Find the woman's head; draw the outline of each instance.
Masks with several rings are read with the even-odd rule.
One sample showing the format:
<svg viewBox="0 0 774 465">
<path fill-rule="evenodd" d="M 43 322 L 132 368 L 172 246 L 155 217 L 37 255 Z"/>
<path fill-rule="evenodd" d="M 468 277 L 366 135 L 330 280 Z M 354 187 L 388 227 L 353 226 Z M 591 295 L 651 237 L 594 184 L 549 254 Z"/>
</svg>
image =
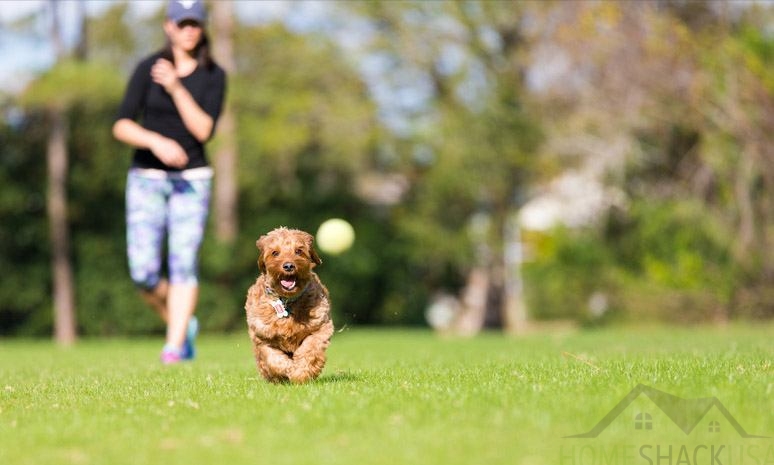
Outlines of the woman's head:
<svg viewBox="0 0 774 465">
<path fill-rule="evenodd" d="M 164 29 L 171 46 L 178 48 L 193 55 L 196 55 L 196 50 L 199 46 L 205 34 L 201 24 L 191 20 L 184 20 L 180 22 L 175 22 L 171 20 L 167 20 L 164 24 Z"/>
<path fill-rule="evenodd" d="M 166 19 L 176 23 L 180 23 L 184 21 L 192 21 L 204 26 L 206 22 L 206 12 L 202 0 L 171 0 L 168 5 Z"/>
<path fill-rule="evenodd" d="M 185 51 L 195 57 L 200 64 L 209 68 L 213 63 L 210 54 L 208 37 L 204 28 L 207 17 L 202 0 L 171 0 L 168 5 L 166 19 L 164 23 L 164 29 L 168 39 L 168 43 L 163 52 L 165 56 L 172 57 L 172 47 Z"/>
</svg>

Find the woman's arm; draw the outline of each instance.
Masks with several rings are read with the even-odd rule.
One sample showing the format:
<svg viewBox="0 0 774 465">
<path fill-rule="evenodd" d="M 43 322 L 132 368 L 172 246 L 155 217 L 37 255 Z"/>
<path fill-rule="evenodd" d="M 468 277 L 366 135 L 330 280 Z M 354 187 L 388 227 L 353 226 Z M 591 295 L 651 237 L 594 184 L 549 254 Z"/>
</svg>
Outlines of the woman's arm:
<svg viewBox="0 0 774 465">
<path fill-rule="evenodd" d="M 206 142 L 211 136 L 214 124 L 214 119 L 200 107 L 187 89 L 183 86 L 178 77 L 174 66 L 170 61 L 162 59 L 158 59 L 151 69 L 151 76 L 153 81 L 163 86 L 167 92 L 172 98 L 175 105 L 176 106 L 185 126 L 192 135 L 200 142 Z"/>
<path fill-rule="evenodd" d="M 146 129 L 133 120 L 126 118 L 121 118 L 114 123 L 112 130 L 113 135 L 117 140 L 138 148 L 150 150 L 154 155 L 166 165 L 175 168 L 184 168 L 188 162 L 188 157 L 185 151 L 175 140 L 165 137 L 158 133 Z"/>
</svg>

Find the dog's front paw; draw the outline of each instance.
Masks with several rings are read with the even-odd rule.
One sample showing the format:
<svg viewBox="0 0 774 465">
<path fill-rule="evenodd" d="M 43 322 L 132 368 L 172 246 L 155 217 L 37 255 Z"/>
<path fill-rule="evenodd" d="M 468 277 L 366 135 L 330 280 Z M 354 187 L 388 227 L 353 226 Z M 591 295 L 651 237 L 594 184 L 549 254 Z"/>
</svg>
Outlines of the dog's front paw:
<svg viewBox="0 0 774 465">
<path fill-rule="evenodd" d="M 288 375 L 287 379 L 291 382 L 297 384 L 302 384 L 315 379 L 319 374 L 319 372 L 315 373 L 309 370 L 303 370 L 297 369 L 291 371 Z"/>
<path fill-rule="evenodd" d="M 289 379 L 289 374 L 294 368 L 292 359 L 286 352 L 264 344 L 258 347 L 256 353 L 256 360 L 260 371 L 263 377 L 269 381 L 275 382 L 284 381 Z"/>
<path fill-rule="evenodd" d="M 297 353 L 293 360 L 293 365 L 288 372 L 288 379 L 294 383 L 303 383 L 314 380 L 319 376 L 323 369 L 325 364 L 325 357 L 324 353 L 319 353 L 313 354 L 307 353 L 303 354 Z"/>
</svg>

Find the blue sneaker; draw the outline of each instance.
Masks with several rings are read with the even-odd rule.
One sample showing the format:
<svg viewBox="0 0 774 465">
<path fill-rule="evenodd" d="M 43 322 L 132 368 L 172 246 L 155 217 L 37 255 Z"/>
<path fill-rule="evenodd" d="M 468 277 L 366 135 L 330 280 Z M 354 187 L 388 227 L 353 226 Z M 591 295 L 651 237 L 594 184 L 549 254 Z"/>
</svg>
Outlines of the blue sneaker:
<svg viewBox="0 0 774 465">
<path fill-rule="evenodd" d="M 181 352 L 181 358 L 187 360 L 192 360 L 195 356 L 195 350 L 194 341 L 198 334 L 199 330 L 198 319 L 194 316 L 192 316 L 189 321 L 187 329 L 186 336 Z"/>
</svg>

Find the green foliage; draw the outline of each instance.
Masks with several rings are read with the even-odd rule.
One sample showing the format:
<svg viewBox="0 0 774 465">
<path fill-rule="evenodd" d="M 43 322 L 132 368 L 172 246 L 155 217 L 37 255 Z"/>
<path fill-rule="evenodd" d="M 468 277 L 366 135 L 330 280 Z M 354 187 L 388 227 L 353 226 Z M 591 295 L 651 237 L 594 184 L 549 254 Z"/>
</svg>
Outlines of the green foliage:
<svg viewBox="0 0 774 465">
<path fill-rule="evenodd" d="M 129 2 L 111 2 L 110 6 L 99 18 L 89 18 L 86 23 L 86 33 L 87 39 L 92 46 L 88 49 L 89 60 L 107 64 L 123 69 L 130 64 L 127 59 L 135 55 L 137 48 L 137 44 L 142 36 L 142 30 L 137 31 L 138 27 L 142 29 L 141 25 L 136 21 L 130 24 L 127 20 Z M 159 27 L 153 27 L 154 34 L 147 34 L 154 37 L 158 32 Z"/>
<path fill-rule="evenodd" d="M 696 203 L 684 201 L 667 203 L 643 202 L 633 205 L 626 223 L 610 227 L 617 229 L 615 237 L 611 237 L 613 244 L 626 260 L 622 264 L 631 271 L 643 274 L 645 278 L 660 284 L 681 289 L 695 289 L 710 288 L 727 294 L 733 285 L 730 279 L 733 262 L 730 252 L 731 235 Z"/>
<path fill-rule="evenodd" d="M 611 268 L 615 265 L 612 253 L 598 236 L 591 232 L 576 232 L 559 228 L 548 234 L 533 234 L 528 236 L 527 242 L 534 250 L 535 257 L 524 266 L 525 291 L 532 318 L 540 320 L 564 319 L 596 324 L 615 318 L 615 314 L 594 314 L 590 306 L 590 300 L 595 293 L 608 296 L 610 292 L 615 290 L 615 281 Z"/>
<path fill-rule="evenodd" d="M 17 126 L 10 126 L 4 122 L 0 125 L 0 145 L 4 153 L 0 157 L 0 215 L 0 269 L 7 270 L 0 282 L 0 334 L 7 334 L 16 332 L 31 333 L 50 323 L 50 303 L 48 233 L 45 192 L 46 167 L 44 161 L 45 140 L 41 119 L 36 115 Z M 35 157 L 29 156 L 27 151 L 41 155 Z"/>
<path fill-rule="evenodd" d="M 532 155 L 542 140 L 541 123 L 528 114 L 522 72 L 525 67 L 519 42 L 511 40 L 520 33 L 519 19 L 522 6 L 507 3 L 395 2 L 370 2 L 355 8 L 371 21 L 380 32 L 369 43 L 369 52 L 395 64 L 385 71 L 384 82 L 399 83 L 409 79 L 419 80 L 426 91 L 406 114 L 410 127 L 393 145 L 397 161 L 395 169 L 411 181 L 410 189 L 403 203 L 395 209 L 393 219 L 398 234 L 408 245 L 405 256 L 411 268 L 418 271 L 424 293 L 429 294 L 440 289 L 458 293 L 473 265 L 485 265 L 494 274 L 492 282 L 503 281 L 500 277 L 504 224 L 518 207 L 530 186 L 537 160 Z M 485 217 L 490 227 L 483 235 L 472 234 L 468 226 L 478 217 Z M 482 39 L 486 34 L 498 45 L 486 44 Z"/>
<path fill-rule="evenodd" d="M 525 266 L 528 300 L 536 318 L 565 318 L 592 324 L 626 321 L 662 321 L 693 323 L 721 318 L 725 309 L 732 305 L 734 294 L 741 284 L 742 274 L 731 254 L 732 235 L 697 203 L 682 201 L 656 202 L 650 200 L 633 204 L 627 213 L 620 212 L 611 216 L 605 229 L 600 231 L 578 231 L 556 230 L 540 238 L 535 259 Z M 596 295 L 605 297 L 606 308 L 595 313 L 591 299 Z"/>
<path fill-rule="evenodd" d="M 76 105 L 88 107 L 101 107 L 116 102 L 120 99 L 120 93 L 123 88 L 123 82 L 120 77 L 112 67 L 96 62 L 76 60 L 64 60 L 52 67 L 36 80 L 25 91 L 19 102 L 23 106 L 30 108 L 55 108 L 64 110 Z"/>
<path fill-rule="evenodd" d="M 495 287 L 501 283 L 505 225 L 541 181 L 580 161 L 552 152 L 569 141 L 571 158 L 589 136 L 629 147 L 612 156 L 626 157 L 608 181 L 625 191 L 629 209 L 614 212 L 604 227 L 580 231 L 558 230 L 534 239 L 537 253 L 524 270 L 531 317 L 538 319 L 572 318 L 591 325 L 624 319 L 694 321 L 774 314 L 771 295 L 773 171 L 771 167 L 772 50 L 765 5 L 756 5 L 727 24 L 712 7 L 669 3 L 656 10 L 645 4 L 626 11 L 618 4 L 378 1 L 325 4 L 360 28 L 362 43 L 340 45 L 331 29 L 301 34 L 278 24 L 236 24 L 236 70 L 229 78 L 227 104 L 237 119 L 239 235 L 234 244 L 218 244 L 210 225 L 202 251 L 200 319 L 207 330 L 243 330 L 245 291 L 257 275 L 255 240 L 280 224 L 314 232 L 324 219 L 343 216 L 355 226 L 356 245 L 341 256 L 324 256 L 318 271 L 332 293 L 337 324 L 420 324 L 429 296 L 440 289 L 459 294 L 471 267 L 486 264 Z M 114 2 L 100 17 L 87 20 L 88 61 L 65 60 L 39 76 L 8 110 L 24 113 L 22 119 L 5 118 L 0 126 L 0 268 L 14 271 L 0 280 L 0 334 L 48 334 L 51 326 L 51 285 L 45 203 L 46 109 L 60 109 L 68 116 L 70 162 L 69 209 L 80 331 L 85 335 L 160 332 L 162 325 L 137 297 L 126 271 L 123 193 L 131 149 L 112 140 L 109 127 L 132 65 L 163 43 L 161 6 L 150 19 L 130 18 L 128 2 Z M 525 82 L 542 54 L 555 55 L 572 76 L 557 97 L 535 91 Z M 399 124 L 384 118 L 359 70 L 384 62 L 379 83 L 392 91 L 402 119 Z M 365 197 L 357 187 L 388 175 L 402 182 L 398 203 L 379 203 Z M 607 312 L 590 313 L 591 299 L 603 295 Z M 213 156 L 221 142 L 216 138 L 207 148 Z M 675 79 L 663 79 L 664 71 L 675 69 Z"/>
<path fill-rule="evenodd" d="M 744 51 L 745 59 L 745 65 L 755 74 L 761 79 L 763 84 L 770 93 L 774 93 L 774 73 L 770 69 L 770 65 L 774 60 L 774 39 L 769 32 L 767 36 L 761 29 L 754 27 L 748 26 L 743 28 L 738 39 Z"/>
<path fill-rule="evenodd" d="M 771 295 L 762 290 L 771 285 L 772 198 L 774 179 L 771 175 L 772 105 L 770 53 L 771 39 L 764 24 L 770 23 L 771 8 L 750 8 L 730 24 L 702 5 L 667 5 L 658 14 L 644 7 L 635 23 L 651 31 L 641 40 L 632 37 L 631 23 L 622 20 L 620 5 L 607 3 L 579 9 L 585 28 L 557 30 L 556 41 L 562 42 L 566 33 L 573 38 L 564 47 L 572 54 L 578 42 L 599 74 L 594 85 L 579 93 L 568 92 L 578 101 L 564 102 L 576 111 L 559 115 L 549 136 L 559 141 L 582 140 L 589 127 L 607 134 L 603 139 L 627 140 L 627 146 L 614 155 L 620 159 L 607 164 L 609 175 L 604 182 L 620 187 L 626 195 L 628 206 L 612 213 L 604 229 L 585 231 L 570 239 L 550 236 L 561 250 L 589 242 L 605 257 L 591 268 L 598 281 L 589 289 L 574 256 L 541 255 L 527 269 L 532 275 L 527 291 L 538 298 L 537 315 L 546 313 L 545 305 L 572 317 L 566 302 L 586 302 L 596 287 L 602 289 L 610 306 L 606 318 L 679 322 L 722 321 L 749 316 L 772 315 Z M 601 35 L 599 8 L 615 14 L 605 19 L 608 29 Z M 597 158 L 593 148 L 583 161 L 593 167 Z M 611 48 L 610 38 L 618 33 L 625 40 Z M 544 108 L 550 112 L 556 111 L 549 97 Z M 663 79 L 665 70 L 673 74 L 674 79 Z M 583 59 L 578 72 L 590 65 Z M 627 63 L 622 57 L 637 57 Z"/>
<path fill-rule="evenodd" d="M 353 185 L 359 175 L 371 166 L 378 133 L 374 105 L 367 97 L 364 83 L 328 39 L 295 35 L 278 24 L 260 28 L 240 28 L 235 39 L 237 71 L 231 80 L 228 103 L 238 116 L 240 233 L 234 253 L 229 253 L 210 240 L 204 245 L 202 262 L 206 279 L 221 283 L 220 290 L 210 288 L 225 305 L 205 301 L 202 309 L 213 308 L 213 317 L 229 328 L 243 327 L 244 294 L 257 275 L 255 243 L 259 236 L 279 226 L 291 226 L 315 233 L 319 224 L 330 217 L 341 216 L 352 222 L 357 233 L 354 248 L 339 257 L 323 257 L 324 263 L 318 270 L 333 295 L 335 316 L 338 322 L 380 322 L 379 309 L 391 285 L 382 275 L 382 268 L 394 262 L 384 244 L 389 242 L 389 226 L 384 219 L 370 214 L 370 207 L 353 194 Z"/>
<path fill-rule="evenodd" d="M 723 311 L 731 305 L 733 294 L 740 284 L 740 271 L 732 256 L 733 235 L 699 204 L 685 201 L 679 202 L 656 203 L 651 201 L 635 204 L 626 222 L 612 227 L 616 230 L 610 240 L 621 267 L 630 276 L 619 291 L 623 311 L 630 311 L 632 318 L 659 319 L 687 322 L 704 321 L 722 317 Z M 648 299 L 658 298 L 660 293 L 664 301 L 651 309 L 637 301 L 648 295 Z"/>
</svg>

